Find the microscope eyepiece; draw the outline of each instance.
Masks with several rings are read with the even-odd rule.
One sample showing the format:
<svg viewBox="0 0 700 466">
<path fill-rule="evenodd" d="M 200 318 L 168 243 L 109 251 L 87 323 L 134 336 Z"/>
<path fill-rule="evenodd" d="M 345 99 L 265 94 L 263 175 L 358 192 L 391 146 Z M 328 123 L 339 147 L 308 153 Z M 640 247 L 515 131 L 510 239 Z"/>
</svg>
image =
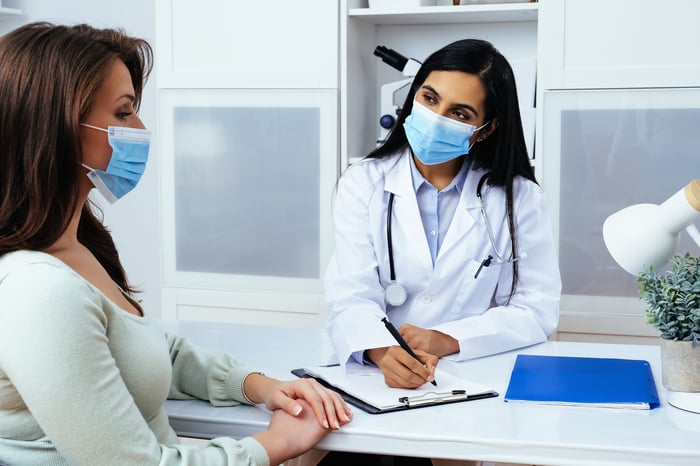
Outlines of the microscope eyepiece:
<svg viewBox="0 0 700 466">
<path fill-rule="evenodd" d="M 405 57 L 392 49 L 382 46 L 377 46 L 374 51 L 374 55 L 381 58 L 383 62 L 391 66 L 399 71 L 403 71 L 409 59 Z"/>
</svg>

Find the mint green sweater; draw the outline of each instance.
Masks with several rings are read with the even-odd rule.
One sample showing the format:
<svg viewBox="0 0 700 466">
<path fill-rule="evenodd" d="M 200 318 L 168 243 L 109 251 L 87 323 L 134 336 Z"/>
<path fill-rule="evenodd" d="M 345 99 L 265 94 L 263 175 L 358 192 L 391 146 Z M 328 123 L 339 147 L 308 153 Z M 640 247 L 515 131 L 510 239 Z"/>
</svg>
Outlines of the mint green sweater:
<svg viewBox="0 0 700 466">
<path fill-rule="evenodd" d="M 168 465 L 268 465 L 268 457 L 261 445 L 251 437 L 238 441 L 228 438 L 213 439 L 206 447 L 180 446 L 163 407 L 166 399 L 204 399 L 219 407 L 243 403 L 242 383 L 249 370 L 228 355 L 211 356 L 197 351 L 184 339 L 165 335 L 150 319 L 135 316 L 119 308 L 101 292 L 53 256 L 38 252 L 18 251 L 0 257 L 0 462 L 14 466 L 35 465 L 163 466 Z"/>
</svg>

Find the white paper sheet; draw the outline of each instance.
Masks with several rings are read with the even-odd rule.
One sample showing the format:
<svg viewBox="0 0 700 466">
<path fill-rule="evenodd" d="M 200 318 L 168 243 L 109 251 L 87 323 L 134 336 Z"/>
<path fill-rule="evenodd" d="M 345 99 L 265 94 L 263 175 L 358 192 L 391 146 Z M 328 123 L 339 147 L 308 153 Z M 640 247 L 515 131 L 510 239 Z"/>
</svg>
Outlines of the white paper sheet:
<svg viewBox="0 0 700 466">
<path fill-rule="evenodd" d="M 454 391 L 465 390 L 467 395 L 477 395 L 492 392 L 493 389 L 477 383 L 460 379 L 450 373 L 436 369 L 435 377 L 437 386 L 428 383 L 416 389 L 404 389 L 388 387 L 385 383 L 383 374 L 380 369 L 374 366 L 363 366 L 354 362 L 349 362 L 345 369 L 340 366 L 305 368 L 306 372 L 324 380 L 333 386 L 381 410 L 405 405 L 398 399 L 408 397 L 413 400 L 424 398 L 429 399 L 450 395 Z"/>
</svg>

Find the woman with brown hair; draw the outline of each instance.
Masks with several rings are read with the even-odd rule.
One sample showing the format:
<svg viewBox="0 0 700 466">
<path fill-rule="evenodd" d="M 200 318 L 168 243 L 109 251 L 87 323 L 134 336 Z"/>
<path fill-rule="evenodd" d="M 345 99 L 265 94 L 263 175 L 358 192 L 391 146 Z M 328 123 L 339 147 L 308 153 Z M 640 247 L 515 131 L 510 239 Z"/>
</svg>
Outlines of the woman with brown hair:
<svg viewBox="0 0 700 466">
<path fill-rule="evenodd" d="M 150 135 L 137 115 L 144 83 L 153 64 L 150 44 L 117 30 L 33 23 L 0 37 L 0 299 L 0 462 L 14 465 L 208 465 L 277 464 L 311 449 L 328 431 L 350 421 L 351 412 L 339 396 L 307 378 L 284 383 L 249 370 L 229 355 L 209 355 L 196 351 L 186 340 L 163 334 L 144 313 L 126 276 L 110 234 L 94 212 L 87 195 L 94 186 L 108 201 L 115 202 L 136 186 L 147 164 Z M 164 409 L 165 398 L 208 400 L 216 406 L 262 403 L 273 412 L 268 430 L 238 441 L 228 438 L 213 439 L 205 448 L 179 446 Z"/>
</svg>

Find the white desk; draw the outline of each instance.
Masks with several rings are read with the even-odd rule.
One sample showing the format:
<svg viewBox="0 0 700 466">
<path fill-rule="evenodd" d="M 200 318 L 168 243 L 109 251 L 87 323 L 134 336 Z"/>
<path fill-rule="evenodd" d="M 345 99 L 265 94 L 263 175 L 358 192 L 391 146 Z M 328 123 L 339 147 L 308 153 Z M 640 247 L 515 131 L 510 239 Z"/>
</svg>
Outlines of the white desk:
<svg viewBox="0 0 700 466">
<path fill-rule="evenodd" d="M 354 421 L 325 438 L 317 447 L 333 450 L 560 466 L 565 465 L 700 465 L 700 415 L 679 410 L 666 403 L 666 392 L 661 383 L 659 347 L 647 346 L 551 342 L 504 354 L 462 363 L 441 362 L 441 368 L 497 389 L 501 397 L 372 416 L 354 407 Z M 502 401 L 516 353 L 645 359 L 651 362 L 662 407 L 650 411 L 600 408 L 513 404 Z M 312 329 L 294 329 L 186 322 L 162 322 L 163 329 L 186 336 L 202 348 L 229 352 L 252 367 L 280 379 L 294 378 L 289 372 L 293 368 L 334 362 L 333 349 L 324 331 Z M 259 407 L 216 408 L 199 401 L 167 401 L 167 408 L 172 425 L 179 435 L 200 438 L 223 436 L 241 438 L 265 429 L 270 415 Z"/>
</svg>

